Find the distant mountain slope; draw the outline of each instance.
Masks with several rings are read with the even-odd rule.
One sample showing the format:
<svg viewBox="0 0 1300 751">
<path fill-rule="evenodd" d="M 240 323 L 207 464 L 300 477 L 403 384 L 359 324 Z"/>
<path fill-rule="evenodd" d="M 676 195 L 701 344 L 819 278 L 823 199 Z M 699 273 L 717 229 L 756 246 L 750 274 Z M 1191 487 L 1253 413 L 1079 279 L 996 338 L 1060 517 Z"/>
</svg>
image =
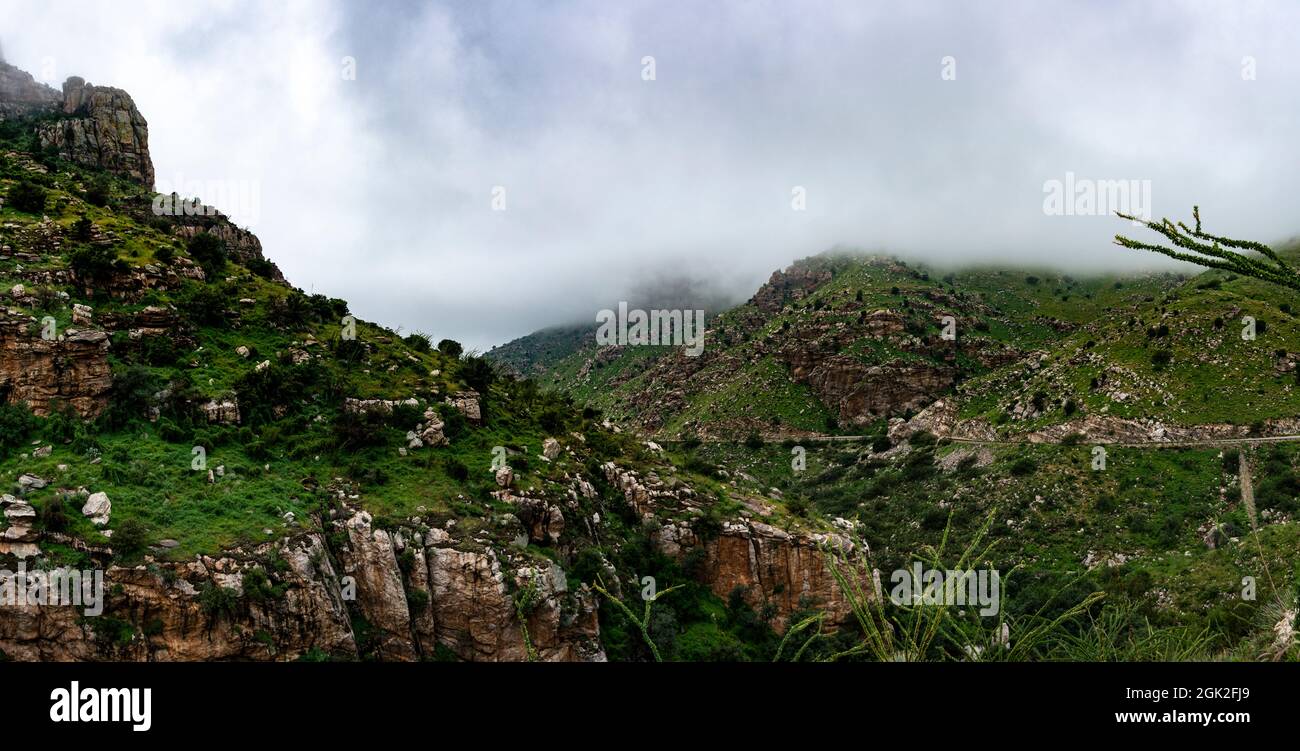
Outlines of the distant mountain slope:
<svg viewBox="0 0 1300 751">
<path fill-rule="evenodd" d="M 1015 433 L 1090 417 L 1151 420 L 1174 425 L 1232 424 L 1238 425 L 1300 417 L 1300 371 L 1300 323 L 1295 316 L 1300 304 L 1287 289 L 1220 271 L 1208 271 L 1158 294 L 1142 297 L 1136 304 L 1110 309 L 1015 365 L 980 377 L 960 387 L 963 417 L 983 418 Z M 1242 337 L 1248 332 L 1247 317 L 1254 320 L 1254 339 Z"/>
<path fill-rule="evenodd" d="M 1131 308 L 1176 286 L 1181 280 L 1169 274 L 1122 280 L 1111 276 L 1079 279 L 1057 273 L 979 269 L 943 274 L 891 258 L 833 253 L 807 258 L 772 276 L 748 302 L 722 314 L 709 325 L 704 353 L 696 358 L 670 347 L 598 347 L 592 335 L 584 344 L 574 331 L 563 343 L 574 350 L 564 356 L 560 348 L 535 368 L 544 382 L 621 419 L 662 435 L 734 435 L 754 431 L 771 436 L 861 430 L 882 419 L 912 414 L 974 377 L 990 373 L 1054 343 L 1109 311 Z M 956 340 L 944 338 L 944 316 L 952 316 Z M 534 349 L 550 340 L 539 332 Z"/>
<path fill-rule="evenodd" d="M 486 353 L 487 357 L 509 372 L 528 377 L 544 374 L 558 363 L 593 342 L 596 330 L 596 323 L 565 325 L 544 329 L 495 347 Z"/>
</svg>

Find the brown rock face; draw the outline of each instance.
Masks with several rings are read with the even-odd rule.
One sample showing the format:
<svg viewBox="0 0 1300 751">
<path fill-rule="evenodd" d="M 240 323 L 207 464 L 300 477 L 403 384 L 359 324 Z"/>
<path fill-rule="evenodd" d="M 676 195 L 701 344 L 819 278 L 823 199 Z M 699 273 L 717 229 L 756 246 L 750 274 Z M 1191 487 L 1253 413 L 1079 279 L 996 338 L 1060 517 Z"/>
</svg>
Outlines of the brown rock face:
<svg viewBox="0 0 1300 751">
<path fill-rule="evenodd" d="M 152 189 L 155 175 L 148 147 L 147 123 L 128 94 L 121 89 L 92 86 L 79 77 L 71 77 L 63 85 L 63 114 L 69 117 L 42 126 L 38 132 L 42 148 L 54 147 L 64 158 L 85 165 L 100 168 L 129 177 Z"/>
<path fill-rule="evenodd" d="M 699 573 L 715 594 L 726 601 L 738 589 L 749 606 L 757 610 L 770 609 L 773 628 L 782 633 L 790 624 L 790 616 L 802 610 L 825 612 L 827 625 L 842 626 L 852 619 L 852 611 L 831 571 L 828 555 L 831 548 L 850 553 L 855 547 L 847 538 L 834 534 L 796 534 L 762 522 L 724 522 L 721 534 L 705 542 L 686 526 L 667 526 L 660 530 L 658 542 L 665 554 L 683 558 L 694 548 L 702 547 L 705 556 Z"/>
<path fill-rule="evenodd" d="M 956 380 L 956 370 L 927 365 L 896 362 L 882 365 L 868 365 L 847 356 L 834 356 L 819 363 L 806 375 L 806 382 L 823 402 L 839 411 L 840 420 L 846 423 L 862 423 L 875 418 L 925 406 L 952 387 Z"/>
<path fill-rule="evenodd" d="M 430 548 L 428 560 L 439 642 L 466 660 L 519 661 L 530 659 L 527 645 L 531 644 L 536 659 L 547 661 L 605 661 L 605 656 L 598 639 L 599 630 L 595 599 L 590 591 L 568 592 L 563 571 L 556 566 L 518 569 L 514 577 L 515 591 L 525 593 L 522 597 L 528 636 L 527 644 L 517 616 L 517 609 L 496 555 L 490 551 L 482 553 L 444 548 Z M 564 607 L 566 599 L 573 604 Z"/>
<path fill-rule="evenodd" d="M 225 242 L 227 250 L 233 260 L 246 265 L 255 262 L 266 262 L 260 240 L 254 233 L 241 228 L 230 222 L 226 216 L 218 212 L 212 215 L 216 217 L 215 222 L 211 217 L 197 216 L 179 216 L 174 218 L 177 224 L 175 234 L 187 240 L 195 235 L 205 232 L 215 236 Z M 277 281 L 284 281 L 283 273 L 272 263 L 270 278 Z"/>
<path fill-rule="evenodd" d="M 502 554 L 493 549 L 461 550 L 446 531 L 405 526 L 391 530 L 375 528 L 368 513 L 358 511 L 328 524 L 343 537 L 314 532 L 266 543 L 250 551 L 235 549 L 217 559 L 204 556 L 188 562 L 155 562 L 130 568 L 112 566 L 103 572 L 103 590 L 107 595 L 101 616 L 86 616 L 82 606 L 0 603 L 0 653 L 11 659 L 54 661 L 108 660 L 129 661 L 293 660 L 312 652 L 354 659 L 363 652 L 380 660 L 408 661 L 431 657 L 440 646 L 466 661 L 603 661 L 595 596 L 584 586 L 576 592 L 568 590 L 565 574 L 558 565 L 529 562 L 508 573 Z M 5 519 L 17 540 L 35 511 L 25 503 L 6 496 Z M 255 567 L 272 576 L 277 593 L 250 599 L 243 590 L 247 575 Z M 233 594 L 225 607 L 205 606 L 204 590 L 223 586 Z M 123 642 L 117 626 L 124 622 L 134 627 L 131 637 Z M 272 554 L 286 565 L 269 566 Z M 101 559 L 108 551 L 88 551 Z M 362 621 L 366 631 L 353 630 Z"/>
<path fill-rule="evenodd" d="M 756 307 L 767 313 L 779 312 L 787 301 L 801 299 L 818 287 L 832 279 L 832 272 L 828 269 L 811 267 L 797 264 L 784 271 L 775 271 L 766 283 L 756 292 L 751 301 Z"/>
<path fill-rule="evenodd" d="M 724 521 L 718 534 L 705 537 L 688 521 L 664 524 L 653 534 L 657 546 L 665 555 L 682 560 L 694 550 L 703 550 L 703 562 L 697 570 L 699 580 L 725 601 L 739 588 L 745 601 L 757 610 L 770 609 L 772 626 L 780 632 L 790 625 L 789 616 L 802 609 L 825 611 L 828 625 L 844 625 L 853 615 L 831 571 L 828 555 L 833 551 L 852 553 L 856 546 L 850 538 L 838 533 L 791 531 L 753 520 Z M 650 520 L 658 513 L 677 508 L 699 508 L 691 488 L 671 489 L 652 475 L 644 477 L 608 462 L 603 468 L 608 481 L 623 492 L 625 499 L 638 515 Z"/>
<path fill-rule="evenodd" d="M 0 62 L 0 120 L 54 111 L 58 108 L 61 98 L 58 92 L 51 88 L 35 81 L 30 74 L 4 62 Z"/>
<path fill-rule="evenodd" d="M 0 396 L 8 403 L 26 402 L 34 414 L 47 415 L 50 402 L 71 405 L 82 417 L 96 417 L 106 405 L 112 382 L 111 370 L 108 361 L 109 338 L 105 332 L 82 330 L 63 334 L 62 340 L 47 341 L 39 336 L 38 325 L 23 319 L 0 320 Z"/>
<path fill-rule="evenodd" d="M 319 535 L 309 535 L 294 541 L 284 541 L 277 551 L 288 568 L 278 575 L 286 586 L 284 596 L 257 602 L 240 600 L 231 613 L 203 607 L 199 592 L 203 586 L 222 586 L 239 591 L 246 571 L 256 560 L 232 557 L 128 568 L 111 567 L 103 574 L 103 590 L 106 596 L 102 616 L 83 617 L 84 608 L 70 605 L 0 605 L 0 649 L 11 659 L 30 661 L 71 661 L 94 660 L 153 661 L 292 660 L 315 648 L 330 654 L 356 654 L 355 642 L 336 576 Z M 140 625 L 144 628 L 126 642 L 108 635 L 109 617 Z"/>
</svg>

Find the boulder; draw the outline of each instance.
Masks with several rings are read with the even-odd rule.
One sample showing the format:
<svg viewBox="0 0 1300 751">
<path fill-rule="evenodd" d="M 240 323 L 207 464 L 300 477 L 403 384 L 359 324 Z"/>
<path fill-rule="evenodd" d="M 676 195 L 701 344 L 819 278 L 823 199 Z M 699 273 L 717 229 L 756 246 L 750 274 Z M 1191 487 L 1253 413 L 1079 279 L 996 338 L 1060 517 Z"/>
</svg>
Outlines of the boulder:
<svg viewBox="0 0 1300 751">
<path fill-rule="evenodd" d="M 78 303 L 75 303 L 72 307 L 72 321 L 74 325 L 87 326 L 93 324 L 93 311 L 90 306 Z"/>
<path fill-rule="evenodd" d="M 82 508 L 83 516 L 89 517 L 95 526 L 106 526 L 109 522 L 111 511 L 111 502 L 106 493 L 101 491 L 91 494 Z"/>
</svg>

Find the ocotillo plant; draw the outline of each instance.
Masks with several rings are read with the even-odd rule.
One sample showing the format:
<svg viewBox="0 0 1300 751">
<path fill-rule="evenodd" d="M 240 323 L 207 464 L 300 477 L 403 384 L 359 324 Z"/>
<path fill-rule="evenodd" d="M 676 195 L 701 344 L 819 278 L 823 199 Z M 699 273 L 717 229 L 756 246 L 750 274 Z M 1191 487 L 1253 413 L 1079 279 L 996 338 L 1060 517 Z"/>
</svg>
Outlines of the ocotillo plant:
<svg viewBox="0 0 1300 751">
<path fill-rule="evenodd" d="M 1194 230 L 1181 221 L 1175 223 L 1165 217 L 1158 222 L 1145 220 L 1117 211 L 1118 216 L 1143 225 L 1165 237 L 1175 248 L 1138 241 L 1116 234 L 1114 242 L 1123 247 L 1151 251 L 1209 268 L 1226 270 L 1300 291 L 1300 276 L 1271 247 L 1259 242 L 1233 239 L 1208 233 L 1202 230 L 1198 206 L 1193 206 Z M 1263 258 L 1245 255 L 1237 250 L 1259 253 Z"/>
<path fill-rule="evenodd" d="M 592 585 L 595 590 L 606 597 L 613 604 L 634 624 L 638 627 L 644 641 L 650 650 L 655 661 L 659 663 L 663 661 L 657 646 L 650 636 L 649 626 L 652 607 L 656 600 L 685 585 L 675 585 L 644 598 L 644 611 L 642 616 L 638 617 L 632 609 L 618 598 L 608 592 L 598 576 L 597 582 Z"/>
</svg>

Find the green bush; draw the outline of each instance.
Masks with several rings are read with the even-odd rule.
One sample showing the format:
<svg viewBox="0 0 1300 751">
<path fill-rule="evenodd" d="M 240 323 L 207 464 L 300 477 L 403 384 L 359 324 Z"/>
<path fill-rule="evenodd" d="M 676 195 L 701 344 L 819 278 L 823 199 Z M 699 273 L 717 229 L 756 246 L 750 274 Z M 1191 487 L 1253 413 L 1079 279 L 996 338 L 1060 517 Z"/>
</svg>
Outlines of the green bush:
<svg viewBox="0 0 1300 751">
<path fill-rule="evenodd" d="M 442 339 L 437 346 L 439 352 L 448 357 L 454 359 L 459 359 L 463 352 L 463 348 L 461 344 L 451 339 Z"/>
<path fill-rule="evenodd" d="M 88 242 L 91 238 L 94 225 L 92 221 L 87 216 L 83 215 L 73 223 L 73 238 L 82 242 Z"/>
<path fill-rule="evenodd" d="M 432 344 L 428 335 L 420 332 L 415 332 L 404 337 L 403 341 L 413 350 L 420 353 L 426 353 L 432 351 Z"/>
<path fill-rule="evenodd" d="M 447 475 L 452 479 L 462 483 L 468 480 L 469 476 L 469 471 L 467 466 L 458 460 L 451 458 L 447 458 L 444 465 Z"/>
<path fill-rule="evenodd" d="M 40 214 L 44 212 L 47 195 L 47 191 L 40 186 L 26 180 L 21 180 L 11 187 L 8 192 L 8 205 L 18 211 L 33 214 Z"/>
<path fill-rule="evenodd" d="M 481 394 L 486 395 L 490 386 L 495 379 L 495 372 L 490 362 L 486 358 L 470 356 L 462 360 L 458 373 L 461 379 L 470 387 Z"/>
<path fill-rule="evenodd" d="M 266 279 L 270 279 L 274 277 L 274 265 L 268 260 L 264 258 L 255 258 L 248 260 L 245 264 L 251 273 L 259 277 Z"/>
<path fill-rule="evenodd" d="M 199 325 L 217 326 L 226 323 L 228 318 L 227 305 L 230 300 L 227 290 L 222 286 L 187 284 L 177 296 L 177 307 L 188 320 Z"/>
<path fill-rule="evenodd" d="M 216 618 L 222 615 L 232 615 L 237 611 L 238 603 L 238 598 L 235 590 L 216 585 L 206 581 L 200 589 L 199 602 L 201 609 L 212 618 Z"/>
<path fill-rule="evenodd" d="M 123 559 L 130 559 L 143 552 L 148 545 L 149 537 L 149 530 L 140 520 L 131 518 L 117 525 L 112 540 L 112 547 L 116 556 Z"/>
<path fill-rule="evenodd" d="M 86 190 L 85 196 L 85 200 L 92 205 L 103 208 L 108 205 L 110 197 L 110 185 L 108 179 L 101 175 L 92 181 Z"/>
<path fill-rule="evenodd" d="M 187 251 L 193 260 L 202 267 L 209 282 L 215 281 L 225 268 L 228 260 L 228 254 L 225 242 L 216 236 L 206 232 L 201 232 L 191 237 L 187 244 Z"/>
<path fill-rule="evenodd" d="M 161 380 L 148 369 L 140 365 L 131 365 L 123 369 L 115 371 L 107 408 L 99 418 L 105 427 L 118 429 L 135 420 L 144 418 L 153 397 L 162 387 Z"/>
<path fill-rule="evenodd" d="M 38 419 L 31 413 L 26 404 L 0 404 L 0 458 L 6 458 L 16 449 L 25 445 L 29 437 L 39 424 Z"/>
<path fill-rule="evenodd" d="M 112 247 L 92 246 L 87 246 L 74 250 L 69 257 L 69 264 L 74 276 L 80 281 L 93 283 L 105 281 L 117 273 L 128 268 L 125 262 L 118 258 L 116 250 Z"/>
<path fill-rule="evenodd" d="M 69 525 L 69 519 L 64 502 L 63 497 L 58 494 L 47 501 L 41 512 L 41 520 L 42 526 L 46 531 L 65 532 Z"/>
</svg>

